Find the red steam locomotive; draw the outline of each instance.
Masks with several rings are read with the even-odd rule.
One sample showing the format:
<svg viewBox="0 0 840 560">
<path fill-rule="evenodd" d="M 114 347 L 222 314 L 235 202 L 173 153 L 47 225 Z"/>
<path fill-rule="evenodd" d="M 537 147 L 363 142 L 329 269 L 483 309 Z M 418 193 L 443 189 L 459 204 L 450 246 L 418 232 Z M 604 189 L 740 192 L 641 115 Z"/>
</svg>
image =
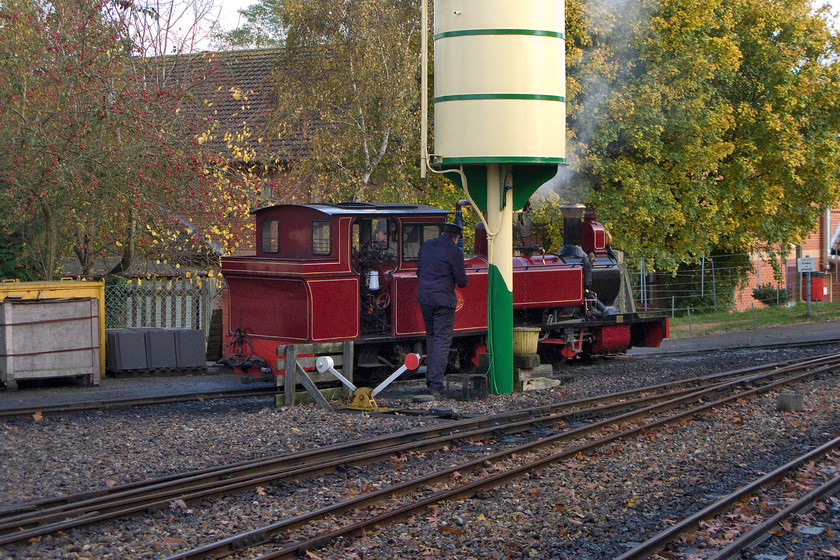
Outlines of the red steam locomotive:
<svg viewBox="0 0 840 560">
<path fill-rule="evenodd" d="M 355 375 L 379 376 L 400 366 L 408 353 L 423 354 L 424 330 L 420 308 L 415 302 L 417 286 L 416 267 L 420 246 L 427 240 L 438 236 L 450 213 L 430 206 L 393 203 L 348 203 L 338 204 L 277 205 L 256 210 L 256 255 L 223 258 L 222 271 L 227 283 L 223 316 L 228 332 L 246 333 L 252 343 L 252 356 L 275 357 L 279 345 L 354 340 Z M 513 264 L 513 301 L 515 325 L 541 328 L 539 351 L 548 362 L 622 352 L 633 346 L 657 346 L 668 334 L 668 317 L 643 317 L 634 313 L 618 313 L 613 305 L 621 286 L 618 262 L 609 244 L 609 235 L 592 212 L 585 212 L 582 205 L 564 207 L 564 248 L 558 253 L 544 253 L 538 248 L 520 248 Z M 465 258 L 468 286 L 456 290 L 458 298 L 454 337 L 450 358 L 450 371 L 468 371 L 478 364 L 478 355 L 486 350 L 488 267 L 486 232 L 480 223 L 475 230 L 474 255 Z M 257 359 L 264 373 L 280 374 L 271 363 Z M 460 220 L 462 200 L 456 210 L 456 222 Z"/>
</svg>

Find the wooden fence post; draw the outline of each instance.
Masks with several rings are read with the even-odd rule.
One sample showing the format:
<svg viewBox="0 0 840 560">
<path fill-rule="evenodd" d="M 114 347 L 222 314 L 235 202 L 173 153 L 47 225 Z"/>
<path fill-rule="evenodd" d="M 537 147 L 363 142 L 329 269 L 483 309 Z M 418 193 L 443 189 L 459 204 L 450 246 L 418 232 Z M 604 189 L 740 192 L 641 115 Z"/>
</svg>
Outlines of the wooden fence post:
<svg viewBox="0 0 840 560">
<path fill-rule="evenodd" d="M 295 345 L 285 345 L 285 367 L 284 388 L 285 402 L 286 406 L 294 406 L 295 402 L 295 396 L 296 376 L 297 372 L 296 365 L 296 350 Z"/>
</svg>

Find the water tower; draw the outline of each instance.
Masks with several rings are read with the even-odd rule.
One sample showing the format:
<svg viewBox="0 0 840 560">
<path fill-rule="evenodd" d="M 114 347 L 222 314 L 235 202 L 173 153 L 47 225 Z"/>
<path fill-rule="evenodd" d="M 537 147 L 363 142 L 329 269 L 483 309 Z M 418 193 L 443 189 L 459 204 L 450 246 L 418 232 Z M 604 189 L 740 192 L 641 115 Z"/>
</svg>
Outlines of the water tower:
<svg viewBox="0 0 840 560">
<path fill-rule="evenodd" d="M 491 355 L 490 386 L 494 393 L 508 393 L 513 391 L 512 230 L 512 212 L 522 208 L 536 189 L 556 174 L 558 164 L 565 164 L 565 65 L 564 4 L 561 0 L 434 0 L 434 149 L 427 159 L 434 170 L 443 171 L 463 189 L 484 223 L 488 233 L 490 265 L 488 295 L 488 351 Z"/>
</svg>

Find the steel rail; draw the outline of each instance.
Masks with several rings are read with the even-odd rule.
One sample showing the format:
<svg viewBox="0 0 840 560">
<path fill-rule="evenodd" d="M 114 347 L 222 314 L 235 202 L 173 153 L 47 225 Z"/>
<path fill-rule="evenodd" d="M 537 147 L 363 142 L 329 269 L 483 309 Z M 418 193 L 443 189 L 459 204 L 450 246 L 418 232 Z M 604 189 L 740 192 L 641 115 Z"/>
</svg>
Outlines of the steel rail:
<svg viewBox="0 0 840 560">
<path fill-rule="evenodd" d="M 784 477 L 793 471 L 800 468 L 806 463 L 820 458 L 834 450 L 840 448 L 840 438 L 836 438 L 783 465 L 773 471 L 738 489 L 703 509 L 677 523 L 630 550 L 615 558 L 615 560 L 638 560 L 647 558 L 659 551 L 682 535 L 697 528 L 702 521 L 716 517 L 758 490 Z M 754 539 L 744 544 L 745 546 Z"/>
<path fill-rule="evenodd" d="M 240 398 L 260 396 L 274 396 L 277 391 L 276 387 L 262 387 L 245 390 L 227 391 L 212 391 L 179 395 L 169 395 L 165 396 L 132 398 L 110 400 L 90 401 L 52 405 L 19 407 L 4 409 L 0 409 L 0 418 L 10 418 L 31 416 L 36 413 L 40 413 L 45 416 L 116 408 L 116 409 L 182 402 L 232 398 Z"/>
<path fill-rule="evenodd" d="M 172 556 L 166 560 L 194 560 L 217 559 L 256 545 L 268 543 L 273 535 L 292 530 L 324 517 L 340 515 L 352 509 L 378 502 L 390 496 L 402 495 L 432 483 L 450 479 L 455 472 L 469 472 L 477 467 L 507 459 L 514 455 L 521 455 L 552 444 L 581 437 L 601 429 L 638 419 L 650 414 L 663 412 L 708 397 L 727 388 L 736 389 L 744 380 L 737 380 L 697 391 L 688 395 L 582 427 L 445 469 L 407 482 L 372 492 L 311 512 Z M 401 507 L 302 542 L 290 544 L 257 560 L 292 557 L 322 546 L 336 538 L 360 535 L 372 526 L 401 519 L 433 503 L 460 496 L 470 496 L 479 490 L 498 486 L 529 471 L 585 453 L 612 442 L 661 426 L 679 422 L 683 419 L 742 398 L 807 379 L 837 366 L 833 364 L 823 366 L 751 389 L 633 428 L 611 434 L 595 441 L 566 450 L 449 490 L 439 492 Z"/>
<path fill-rule="evenodd" d="M 247 390 L 225 391 L 213 391 L 180 395 L 171 395 L 160 397 L 151 397 L 94 401 L 30 407 L 17 407 L 5 409 L 0 409 L 0 418 L 27 417 L 39 412 L 44 416 L 116 408 L 126 408 L 183 402 L 205 399 L 234 398 L 267 395 L 273 395 L 277 392 L 275 387 L 260 387 Z M 836 343 L 840 343 L 840 339 L 828 339 L 817 341 L 780 343 L 739 347 L 714 349 L 671 352 L 666 352 L 650 355 L 637 356 L 642 359 L 654 356 L 677 356 L 731 350 L 739 350 L 798 347 L 826 345 Z M 793 359 L 777 363 L 781 364 L 797 360 Z"/>
<path fill-rule="evenodd" d="M 840 489 L 840 474 L 810 492 L 797 501 L 761 523 L 707 559 L 708 560 L 724 560 L 732 557 L 763 537 L 769 534 L 770 530 L 786 519 L 812 506 L 815 502 L 835 493 Z"/>
<path fill-rule="evenodd" d="M 394 447 L 405 441 L 416 441 L 417 437 L 433 434 L 449 434 L 482 426 L 498 426 L 506 422 L 510 423 L 535 418 L 545 419 L 564 411 L 575 411 L 578 417 L 586 416 L 580 408 L 599 403 L 618 402 L 642 394 L 668 391 L 673 388 L 688 387 L 706 382 L 724 380 L 766 371 L 784 372 L 792 361 L 787 361 L 642 387 L 601 396 L 466 419 L 410 431 L 370 438 L 365 444 L 369 449 Z M 359 449 L 359 442 L 346 442 L 307 451 L 279 455 L 229 464 L 132 483 L 75 494 L 26 502 L 0 509 L 0 525 L 5 519 L 22 513 L 40 511 L 107 496 L 115 496 L 123 492 L 141 487 L 156 488 L 169 484 L 182 488 L 188 486 L 190 480 L 201 477 L 211 479 L 215 477 L 226 477 L 235 472 L 251 469 L 255 472 L 263 472 L 274 469 L 274 464 L 283 463 L 299 465 L 309 462 L 323 462 L 329 457 L 347 457 Z M 825 364 L 829 360 L 838 359 L 837 355 L 832 354 L 811 359 L 805 363 L 813 365 Z M 606 409 L 595 409 L 602 413 Z"/>
<path fill-rule="evenodd" d="M 279 480 L 290 480 L 331 471 L 341 466 L 364 464 L 403 452 L 440 448 L 453 441 L 487 436 L 489 432 L 503 431 L 508 433 L 523 431 L 535 425 L 575 418 L 601 415 L 695 391 L 691 388 L 661 395 L 649 395 L 640 399 L 550 415 L 533 417 L 501 424 L 494 422 L 486 423 L 480 418 L 479 427 L 465 431 L 452 431 L 439 436 L 416 440 L 413 432 L 406 433 L 409 439 L 397 445 L 376 448 L 369 451 L 359 452 L 360 443 L 353 443 L 353 455 L 342 454 L 326 461 L 322 453 L 312 453 L 303 464 L 296 461 L 278 463 L 270 468 L 246 466 L 247 473 L 232 467 L 192 477 L 180 478 L 157 484 L 58 505 L 47 509 L 39 509 L 6 516 L 0 524 L 0 544 L 7 544 L 80 525 L 96 523 L 109 519 L 141 512 L 163 509 L 175 498 L 190 504 L 207 498 L 252 488 Z M 425 430 L 433 433 L 442 432 L 438 427 Z"/>
</svg>

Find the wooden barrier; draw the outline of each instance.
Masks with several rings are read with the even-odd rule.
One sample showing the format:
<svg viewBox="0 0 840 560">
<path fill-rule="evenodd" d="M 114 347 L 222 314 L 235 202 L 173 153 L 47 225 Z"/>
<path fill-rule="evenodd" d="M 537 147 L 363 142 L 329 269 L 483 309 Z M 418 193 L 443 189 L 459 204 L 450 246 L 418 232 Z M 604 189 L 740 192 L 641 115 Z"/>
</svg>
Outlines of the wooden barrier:
<svg viewBox="0 0 840 560">
<path fill-rule="evenodd" d="M 328 382 L 332 385 L 339 382 L 330 372 L 320 373 L 315 368 L 318 357 L 327 356 L 333 359 L 335 369 L 352 383 L 353 375 L 354 346 L 352 341 L 319 343 L 278 346 L 276 369 L 284 373 L 275 378 L 277 386 L 283 389 L 283 394 L 276 397 L 276 403 L 292 406 L 298 403 L 315 401 L 321 408 L 331 410 L 328 400 L 349 396 L 349 391 L 344 385 L 318 388 L 317 384 L 323 384 Z M 297 391 L 298 384 L 304 387 L 305 391 Z"/>
</svg>

